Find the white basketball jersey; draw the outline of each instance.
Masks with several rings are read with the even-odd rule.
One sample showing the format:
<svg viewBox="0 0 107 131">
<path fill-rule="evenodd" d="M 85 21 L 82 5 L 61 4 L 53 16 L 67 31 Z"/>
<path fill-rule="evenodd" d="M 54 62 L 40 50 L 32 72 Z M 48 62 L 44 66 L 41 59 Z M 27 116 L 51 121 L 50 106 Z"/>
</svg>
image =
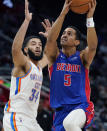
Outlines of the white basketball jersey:
<svg viewBox="0 0 107 131">
<path fill-rule="evenodd" d="M 9 100 L 5 107 L 5 111 L 8 112 L 14 112 L 23 114 L 28 116 L 29 117 L 33 117 L 33 118 L 37 116 L 37 111 L 39 103 L 40 93 L 43 77 L 42 74 L 42 69 L 40 69 L 40 68 L 36 66 L 31 62 L 31 67 L 27 74 L 25 76 L 21 77 L 13 77 L 12 75 L 11 79 L 10 96 Z"/>
</svg>

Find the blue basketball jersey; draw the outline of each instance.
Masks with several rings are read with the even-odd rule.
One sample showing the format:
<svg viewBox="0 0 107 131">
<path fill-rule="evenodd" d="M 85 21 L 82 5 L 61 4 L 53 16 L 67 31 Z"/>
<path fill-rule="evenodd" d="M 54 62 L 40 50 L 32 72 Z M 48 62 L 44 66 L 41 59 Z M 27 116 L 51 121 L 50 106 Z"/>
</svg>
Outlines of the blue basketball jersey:
<svg viewBox="0 0 107 131">
<path fill-rule="evenodd" d="M 60 53 L 55 62 L 49 69 L 50 79 L 50 104 L 52 108 L 57 108 L 67 104 L 76 104 L 86 102 L 90 102 L 90 85 L 88 75 L 88 71 L 83 65 L 80 58 L 80 52 L 77 51 L 75 54 L 69 57 L 67 57 L 61 50 Z"/>
</svg>

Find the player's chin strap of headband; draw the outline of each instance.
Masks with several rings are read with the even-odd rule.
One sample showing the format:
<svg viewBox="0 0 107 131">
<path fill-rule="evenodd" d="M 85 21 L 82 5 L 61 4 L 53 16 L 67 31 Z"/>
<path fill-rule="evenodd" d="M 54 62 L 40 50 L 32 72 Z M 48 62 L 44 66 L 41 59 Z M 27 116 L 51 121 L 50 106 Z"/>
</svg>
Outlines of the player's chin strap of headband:
<svg viewBox="0 0 107 131">
<path fill-rule="evenodd" d="M 94 27 L 95 26 L 94 21 L 92 16 L 91 18 L 87 18 L 86 23 L 87 28 L 90 27 Z"/>
</svg>

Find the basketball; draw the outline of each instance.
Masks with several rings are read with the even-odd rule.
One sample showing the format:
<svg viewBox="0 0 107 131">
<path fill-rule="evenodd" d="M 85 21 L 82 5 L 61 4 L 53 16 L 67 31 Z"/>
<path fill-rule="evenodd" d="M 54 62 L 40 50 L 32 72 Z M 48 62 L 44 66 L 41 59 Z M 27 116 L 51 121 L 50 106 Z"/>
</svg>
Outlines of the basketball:
<svg viewBox="0 0 107 131">
<path fill-rule="evenodd" d="M 72 0 L 72 1 L 71 7 L 70 7 L 72 11 L 79 14 L 83 14 L 87 13 L 87 12 L 89 8 L 89 2 L 92 0 Z M 71 0 L 70 0 L 70 1 L 71 1 Z"/>
</svg>

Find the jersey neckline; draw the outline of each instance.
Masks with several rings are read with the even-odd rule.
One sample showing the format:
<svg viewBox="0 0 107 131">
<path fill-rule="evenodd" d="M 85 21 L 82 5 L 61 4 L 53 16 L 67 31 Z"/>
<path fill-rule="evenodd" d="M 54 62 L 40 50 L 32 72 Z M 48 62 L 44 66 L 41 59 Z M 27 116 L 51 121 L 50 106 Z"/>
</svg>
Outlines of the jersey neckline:
<svg viewBox="0 0 107 131">
<path fill-rule="evenodd" d="M 60 51 L 61 55 L 62 55 L 68 59 L 78 55 L 78 54 L 81 52 L 77 51 L 72 55 L 68 57 L 67 58 L 66 54 L 63 53 L 61 49 Z"/>
</svg>

